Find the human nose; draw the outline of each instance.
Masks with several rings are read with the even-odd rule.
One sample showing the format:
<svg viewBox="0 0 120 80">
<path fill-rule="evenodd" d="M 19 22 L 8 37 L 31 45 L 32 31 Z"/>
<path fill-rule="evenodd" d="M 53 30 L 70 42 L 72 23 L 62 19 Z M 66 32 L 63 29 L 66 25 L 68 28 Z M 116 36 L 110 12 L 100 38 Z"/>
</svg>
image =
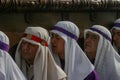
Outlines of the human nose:
<svg viewBox="0 0 120 80">
<path fill-rule="evenodd" d="M 54 36 L 51 38 L 51 42 L 52 44 L 56 42 L 56 40 Z"/>
</svg>

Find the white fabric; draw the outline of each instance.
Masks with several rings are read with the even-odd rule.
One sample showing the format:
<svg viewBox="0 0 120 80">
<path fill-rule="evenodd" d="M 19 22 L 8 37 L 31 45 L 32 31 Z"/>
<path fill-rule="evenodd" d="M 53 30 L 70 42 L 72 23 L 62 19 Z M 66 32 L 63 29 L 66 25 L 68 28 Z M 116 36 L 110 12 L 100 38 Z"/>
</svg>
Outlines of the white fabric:
<svg viewBox="0 0 120 80">
<path fill-rule="evenodd" d="M 8 52 L 1 49 L 0 50 L 0 80 L 26 80 L 26 78 L 25 77 L 16 64 L 13 60 L 11 56 L 10 56 Z M 9 44 L 9 39 L 6 34 L 4 34 L 1 30 L 0 33 L 0 41 L 7 44 L 8 46 Z"/>
<path fill-rule="evenodd" d="M 104 37 L 102 35 L 95 31 L 93 31 L 89 29 L 85 30 L 85 36 L 88 31 L 98 34 L 100 38 L 98 44 L 97 51 L 95 59 L 95 68 L 99 76 L 100 80 L 120 80 L 120 57 L 115 50 L 112 45 L 111 42 Z M 110 38 L 111 38 L 111 34 L 110 34 L 109 30 L 104 27 L 100 25 L 94 25 L 91 27 L 101 31 L 105 34 Z"/>
<path fill-rule="evenodd" d="M 120 30 L 120 27 L 114 26 L 113 25 L 112 30 L 114 28 L 118 30 Z M 120 23 L 120 19 L 118 19 L 113 23 L 115 24 L 116 23 Z"/>
<path fill-rule="evenodd" d="M 50 52 L 48 47 L 44 46 L 39 43 L 32 40 L 30 40 L 26 38 L 22 38 L 19 43 L 16 51 L 16 55 L 15 58 L 18 65 L 27 77 L 27 73 L 26 75 L 27 71 L 26 66 L 27 65 L 23 59 L 21 57 L 20 51 L 20 47 L 22 40 L 24 40 L 37 45 L 39 46 L 38 50 L 36 54 L 33 66 L 34 80 L 66 80 L 66 75 L 62 70 L 61 68 L 57 66 L 51 54 L 51 52 Z M 25 31 L 25 33 L 34 35 L 38 37 L 43 39 L 48 42 L 49 40 L 49 36 L 48 31 L 41 27 L 28 27 Z"/>
<path fill-rule="evenodd" d="M 84 80 L 88 75 L 90 73 L 94 70 L 94 67 L 93 66 L 88 59 L 85 54 L 79 46 L 77 42 L 72 38 L 61 32 L 56 30 L 51 30 L 51 32 L 55 33 L 62 37 L 65 41 L 65 71 L 68 76 L 68 80 Z M 55 26 L 61 27 L 62 28 L 70 32 L 78 37 L 79 37 L 79 30 L 75 24 L 69 21 L 59 21 Z M 57 61 L 56 62 L 58 62 L 59 58 L 58 60 L 58 57 L 56 54 L 57 57 L 55 57 L 55 59 L 57 58 Z M 58 63 L 58 65 L 59 64 L 61 63 Z"/>
</svg>

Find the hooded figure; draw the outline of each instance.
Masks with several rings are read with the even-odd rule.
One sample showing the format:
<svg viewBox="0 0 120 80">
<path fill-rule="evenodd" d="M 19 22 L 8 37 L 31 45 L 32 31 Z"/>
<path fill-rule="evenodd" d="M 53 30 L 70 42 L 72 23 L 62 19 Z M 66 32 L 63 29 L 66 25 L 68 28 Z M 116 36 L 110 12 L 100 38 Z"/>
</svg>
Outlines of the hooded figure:
<svg viewBox="0 0 120 80">
<path fill-rule="evenodd" d="M 27 27 L 22 38 L 21 39 L 19 43 L 16 51 L 16 55 L 15 58 L 16 62 L 25 75 L 28 77 L 28 80 L 66 80 L 66 75 L 60 67 L 58 67 L 54 60 L 48 47 L 49 39 L 49 35 L 47 30 L 41 27 Z M 22 46 L 25 46 L 25 44 L 29 44 L 29 46 L 27 46 L 27 51 L 31 51 L 30 50 L 29 48 L 32 47 L 31 49 L 34 47 L 31 46 L 38 46 L 34 57 L 33 62 L 32 64 L 28 64 L 29 62 L 30 61 L 26 61 L 28 60 L 23 58 L 24 56 L 28 57 L 30 54 L 27 55 L 27 52 L 26 55 L 22 56 L 23 55 L 22 52 L 23 52 L 22 50 Z"/>
<path fill-rule="evenodd" d="M 78 27 L 73 23 L 69 21 L 59 21 L 53 28 L 50 32 L 51 32 L 51 43 L 50 47 L 53 53 L 53 55 L 58 65 L 61 66 L 61 67 L 65 72 L 67 74 L 68 78 L 67 80 L 92 80 L 97 80 L 97 78 L 95 79 L 91 78 L 91 79 L 90 78 L 88 79 L 87 76 L 91 73 L 93 72 L 94 78 L 95 78 L 96 73 L 95 75 L 94 67 L 89 60 L 78 44 L 77 41 L 79 37 L 80 32 L 79 31 Z M 60 50 L 61 49 L 63 50 Z"/>
<path fill-rule="evenodd" d="M 98 39 L 98 43 L 96 47 L 96 51 L 94 60 L 95 60 L 94 63 L 95 69 L 98 74 L 100 80 L 120 80 L 120 57 L 117 53 L 113 47 L 111 43 L 112 40 L 110 31 L 106 28 L 104 26 L 98 25 L 93 25 L 90 29 L 86 29 L 85 32 L 85 46 L 84 44 L 85 48 L 86 54 L 91 54 L 86 52 L 90 52 L 90 49 L 92 52 L 92 45 L 94 45 L 97 39 L 98 38 L 94 36 L 98 36 L 99 37 Z M 92 41 L 94 41 L 93 44 L 92 43 L 91 45 Z"/>
<path fill-rule="evenodd" d="M 4 34 L 1 30 L 0 32 L 0 80 L 26 80 L 25 76 L 23 74 L 18 67 L 12 58 L 9 54 L 8 52 L 9 48 L 9 39 L 6 34 Z"/>
<path fill-rule="evenodd" d="M 117 19 L 114 23 L 114 25 L 111 30 L 113 35 L 113 45 L 115 49 L 118 53 L 120 56 L 120 19 Z"/>
</svg>

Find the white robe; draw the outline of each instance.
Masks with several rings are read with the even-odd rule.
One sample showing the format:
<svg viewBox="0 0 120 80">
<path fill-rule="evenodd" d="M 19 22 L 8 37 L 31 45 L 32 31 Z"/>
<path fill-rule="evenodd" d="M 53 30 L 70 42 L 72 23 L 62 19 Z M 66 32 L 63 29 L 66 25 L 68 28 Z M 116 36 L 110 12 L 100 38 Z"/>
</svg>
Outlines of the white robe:
<svg viewBox="0 0 120 80">
<path fill-rule="evenodd" d="M 16 64 L 13 60 L 12 58 L 7 52 L 3 51 L 0 50 L 0 54 L 1 52 L 0 57 L 0 70 L 2 74 L 1 75 L 3 74 L 3 78 L 5 79 L 1 79 L 0 77 L 0 80 L 26 80 L 26 78 L 25 77 Z"/>
</svg>

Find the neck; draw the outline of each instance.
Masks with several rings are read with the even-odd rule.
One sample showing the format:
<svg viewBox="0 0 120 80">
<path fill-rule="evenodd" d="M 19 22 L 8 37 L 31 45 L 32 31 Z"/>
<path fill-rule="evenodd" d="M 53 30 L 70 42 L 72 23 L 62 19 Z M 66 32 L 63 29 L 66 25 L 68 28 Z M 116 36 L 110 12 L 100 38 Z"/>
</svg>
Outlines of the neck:
<svg viewBox="0 0 120 80">
<path fill-rule="evenodd" d="M 28 60 L 25 62 L 29 65 L 33 65 L 34 61 L 32 60 L 33 61 L 29 60 Z"/>
</svg>

